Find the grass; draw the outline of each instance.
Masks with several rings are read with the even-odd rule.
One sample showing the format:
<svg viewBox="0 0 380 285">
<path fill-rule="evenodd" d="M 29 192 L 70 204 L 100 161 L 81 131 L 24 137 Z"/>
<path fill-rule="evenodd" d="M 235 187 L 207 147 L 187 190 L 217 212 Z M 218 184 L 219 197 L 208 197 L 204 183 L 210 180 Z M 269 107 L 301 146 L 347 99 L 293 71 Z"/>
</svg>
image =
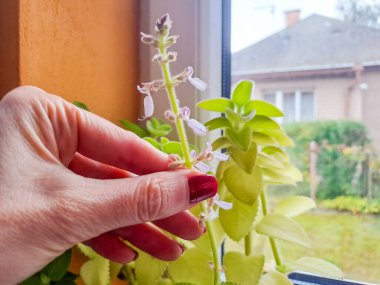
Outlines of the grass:
<svg viewBox="0 0 380 285">
<path fill-rule="evenodd" d="M 312 243 L 312 249 L 304 249 L 286 242 L 279 242 L 284 256 L 288 259 L 296 259 L 304 255 L 322 258 L 335 264 L 342 269 L 345 274 L 346 278 L 369 282 L 380 283 L 380 217 L 360 215 L 356 216 L 350 214 L 321 211 L 318 211 L 295 218 L 302 225 L 309 235 Z"/>
</svg>

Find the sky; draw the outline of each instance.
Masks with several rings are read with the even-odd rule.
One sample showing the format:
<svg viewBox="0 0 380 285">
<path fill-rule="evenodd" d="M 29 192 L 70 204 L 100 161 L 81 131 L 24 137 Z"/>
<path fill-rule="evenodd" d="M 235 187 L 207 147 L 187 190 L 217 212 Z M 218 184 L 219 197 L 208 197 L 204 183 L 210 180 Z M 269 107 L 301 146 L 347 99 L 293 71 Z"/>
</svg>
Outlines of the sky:
<svg viewBox="0 0 380 285">
<path fill-rule="evenodd" d="M 284 11 L 287 11 L 297 9 L 301 10 L 301 19 L 305 18 L 314 13 L 334 18 L 340 18 L 340 17 L 336 9 L 336 4 L 337 0 L 232 0 L 232 20 L 231 51 L 235 52 L 244 48 L 280 30 L 285 27 L 284 15 Z"/>
</svg>

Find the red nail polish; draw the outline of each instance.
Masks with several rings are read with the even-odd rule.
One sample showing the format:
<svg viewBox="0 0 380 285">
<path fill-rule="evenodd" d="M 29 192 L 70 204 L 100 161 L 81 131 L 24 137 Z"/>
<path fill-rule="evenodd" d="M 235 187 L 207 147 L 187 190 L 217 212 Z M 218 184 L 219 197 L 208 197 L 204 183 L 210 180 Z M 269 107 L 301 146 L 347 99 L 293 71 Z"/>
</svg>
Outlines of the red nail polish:
<svg viewBox="0 0 380 285">
<path fill-rule="evenodd" d="M 217 181 L 215 177 L 210 175 L 199 175 L 197 176 L 193 176 L 188 178 L 188 183 L 190 191 L 190 201 L 191 203 L 195 203 L 199 202 L 216 195 L 218 187 L 218 185 Z"/>
<path fill-rule="evenodd" d="M 182 254 L 183 254 L 185 250 L 185 246 L 179 243 L 178 244 L 178 245 L 181 249 L 182 250 Z"/>
</svg>

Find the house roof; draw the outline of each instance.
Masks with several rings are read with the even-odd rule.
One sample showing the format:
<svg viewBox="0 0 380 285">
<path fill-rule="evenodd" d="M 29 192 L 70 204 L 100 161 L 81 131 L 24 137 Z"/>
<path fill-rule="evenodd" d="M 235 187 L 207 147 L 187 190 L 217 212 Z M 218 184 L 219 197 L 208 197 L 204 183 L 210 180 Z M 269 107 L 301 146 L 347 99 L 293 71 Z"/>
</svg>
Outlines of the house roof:
<svg viewBox="0 0 380 285">
<path fill-rule="evenodd" d="M 352 67 L 357 64 L 370 65 L 380 65 L 380 30 L 352 23 L 334 19 L 319 15 L 314 14 L 298 22 L 292 26 L 284 29 L 232 55 L 232 71 L 234 75 L 245 74 L 255 74 L 275 72 L 300 71 Z"/>
</svg>

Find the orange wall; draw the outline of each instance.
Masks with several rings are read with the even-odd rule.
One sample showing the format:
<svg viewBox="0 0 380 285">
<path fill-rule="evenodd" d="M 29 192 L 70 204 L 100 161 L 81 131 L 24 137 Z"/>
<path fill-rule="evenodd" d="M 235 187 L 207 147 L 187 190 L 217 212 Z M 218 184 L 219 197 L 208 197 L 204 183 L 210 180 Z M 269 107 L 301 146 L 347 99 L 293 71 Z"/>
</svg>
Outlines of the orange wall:
<svg viewBox="0 0 380 285">
<path fill-rule="evenodd" d="M 121 118 L 127 118 L 134 121 L 137 117 L 139 96 L 135 89 L 138 82 L 138 0 L 71 0 L 67 1 L 57 0 L 19 0 L 19 81 L 21 85 L 35 85 L 47 91 L 61 96 L 69 101 L 84 101 L 93 112 L 115 122 Z"/>
</svg>

